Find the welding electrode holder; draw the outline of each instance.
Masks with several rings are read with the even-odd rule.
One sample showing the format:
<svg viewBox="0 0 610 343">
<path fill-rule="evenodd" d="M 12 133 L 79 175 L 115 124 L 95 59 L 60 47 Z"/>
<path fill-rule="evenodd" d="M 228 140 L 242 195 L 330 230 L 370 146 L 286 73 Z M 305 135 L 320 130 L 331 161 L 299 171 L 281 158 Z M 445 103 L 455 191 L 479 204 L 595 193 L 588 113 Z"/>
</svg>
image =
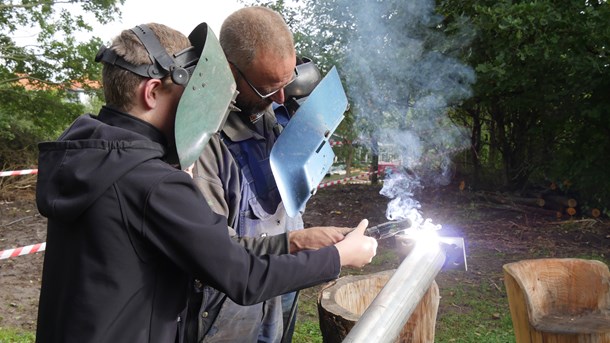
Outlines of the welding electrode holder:
<svg viewBox="0 0 610 343">
<path fill-rule="evenodd" d="M 380 224 L 370 227 L 365 230 L 365 235 L 372 237 L 378 240 L 389 238 L 395 235 L 403 232 L 407 230 L 411 227 L 412 223 L 409 219 L 403 219 L 396 221 L 391 221 Z"/>
<path fill-rule="evenodd" d="M 450 237 L 438 236 L 438 244 L 445 254 L 445 262 L 441 270 L 462 270 L 467 271 L 467 264 L 464 239 L 461 237 Z M 392 237 L 410 238 L 408 231 L 412 226 L 410 219 L 402 219 L 404 220 L 390 221 L 370 227 L 365 230 L 365 235 L 380 240 L 386 239 Z"/>
</svg>

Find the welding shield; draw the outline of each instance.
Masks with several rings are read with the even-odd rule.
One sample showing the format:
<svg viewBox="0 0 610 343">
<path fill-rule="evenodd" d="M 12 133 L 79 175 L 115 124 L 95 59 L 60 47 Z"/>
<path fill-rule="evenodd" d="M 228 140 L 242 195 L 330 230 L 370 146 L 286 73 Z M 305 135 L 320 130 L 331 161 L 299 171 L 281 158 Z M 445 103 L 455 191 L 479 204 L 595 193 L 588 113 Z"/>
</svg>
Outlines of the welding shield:
<svg viewBox="0 0 610 343">
<path fill-rule="evenodd" d="M 335 67 L 323 78 L 306 100 L 299 108 L 282 132 L 273 147 L 270 156 L 270 165 L 287 214 L 292 217 L 303 211 L 308 200 L 314 193 L 332 164 L 335 156 L 330 144 L 329 139 L 344 117 L 344 113 L 348 107 L 347 98 Z"/>
<path fill-rule="evenodd" d="M 298 75 L 296 79 L 284 88 L 285 101 L 284 103 L 290 118 L 297 111 L 301 104 L 305 102 L 310 93 L 314 90 L 322 78 L 321 72 L 315 64 L 309 58 L 303 57 L 300 64 L 296 65 L 297 75 Z"/>
<path fill-rule="evenodd" d="M 206 23 L 200 23 L 189 36 L 191 43 L 201 55 L 181 98 L 178 106 L 175 121 L 175 141 L 180 167 L 184 169 L 192 165 L 197 159 L 212 135 L 222 129 L 237 94 L 235 81 L 223 51 L 216 36 Z"/>
</svg>

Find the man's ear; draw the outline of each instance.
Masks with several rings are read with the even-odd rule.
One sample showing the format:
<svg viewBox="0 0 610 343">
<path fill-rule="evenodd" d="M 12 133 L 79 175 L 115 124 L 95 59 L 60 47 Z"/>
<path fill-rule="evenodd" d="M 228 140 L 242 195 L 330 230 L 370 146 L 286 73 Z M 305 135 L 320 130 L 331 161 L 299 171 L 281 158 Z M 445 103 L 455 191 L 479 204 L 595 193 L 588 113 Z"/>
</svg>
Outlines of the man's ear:
<svg viewBox="0 0 610 343">
<path fill-rule="evenodd" d="M 155 108 L 157 104 L 158 99 L 163 87 L 162 81 L 159 79 L 147 79 L 142 86 L 143 90 L 141 94 L 142 99 L 143 103 L 147 110 Z"/>
</svg>

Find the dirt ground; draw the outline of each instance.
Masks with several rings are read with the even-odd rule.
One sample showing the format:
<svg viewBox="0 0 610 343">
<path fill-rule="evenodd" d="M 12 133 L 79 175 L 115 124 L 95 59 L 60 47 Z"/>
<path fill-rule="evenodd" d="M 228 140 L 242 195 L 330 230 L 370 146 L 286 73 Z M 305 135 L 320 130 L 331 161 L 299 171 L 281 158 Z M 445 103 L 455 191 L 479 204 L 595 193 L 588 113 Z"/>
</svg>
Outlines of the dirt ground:
<svg viewBox="0 0 610 343">
<path fill-rule="evenodd" d="M 555 212 L 506 202 L 501 204 L 486 198 L 485 194 L 458 190 L 457 184 L 443 188 L 429 189 L 416 198 L 420 201 L 423 216 L 442 226 L 441 235 L 465 237 L 469 271 L 461 279 L 445 278 L 442 284 L 487 278 L 500 288 L 504 287 L 502 283 L 502 264 L 528 258 L 549 257 L 574 257 L 603 259 L 608 263 L 610 251 L 610 221 L 586 218 L 557 217 Z M 379 194 L 380 187 L 364 184 L 340 185 L 321 189 L 309 201 L 305 215 L 306 227 L 322 225 L 354 226 L 363 218 L 368 218 L 371 225 L 386 222 L 385 211 L 388 199 Z M 0 260 L 0 327 L 10 327 L 31 331 L 35 330 L 37 307 L 44 252 Z M 29 245 L 45 241 L 46 220 L 37 213 L 32 191 L 15 194 L 0 194 L 0 228 L 0 250 Z M 397 267 L 399 261 L 388 259 L 368 266 L 360 272 L 368 273 Z M 391 241 L 380 244 L 380 250 L 391 248 Z"/>
</svg>

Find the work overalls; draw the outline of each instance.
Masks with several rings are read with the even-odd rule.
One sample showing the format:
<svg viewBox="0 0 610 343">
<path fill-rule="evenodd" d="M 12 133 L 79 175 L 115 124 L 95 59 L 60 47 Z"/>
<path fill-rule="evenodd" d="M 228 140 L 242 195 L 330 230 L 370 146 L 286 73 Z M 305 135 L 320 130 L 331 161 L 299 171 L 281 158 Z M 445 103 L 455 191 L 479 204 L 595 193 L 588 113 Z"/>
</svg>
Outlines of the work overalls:
<svg viewBox="0 0 610 343">
<path fill-rule="evenodd" d="M 260 124 L 267 129 L 262 129 L 252 138 L 234 142 L 223 133 L 222 139 L 239 165 L 241 173 L 241 197 L 239 214 L 232 226 L 240 237 L 254 237 L 281 234 L 285 232 L 303 228 L 303 222 L 300 214 L 292 218 L 287 215 L 274 179 L 269 161 L 270 149 L 281 131 L 282 126 L 277 123 L 265 126 L 266 122 Z M 294 300 L 295 292 L 280 297 L 272 298 L 260 304 L 249 306 L 241 306 L 226 298 L 222 306 L 220 313 L 206 336 L 205 342 L 279 342 L 282 337 L 283 329 L 283 318 L 282 299 L 288 311 Z M 255 332 L 250 329 L 260 327 L 260 331 Z M 272 116 L 265 116 L 264 120 L 270 120 Z"/>
</svg>

